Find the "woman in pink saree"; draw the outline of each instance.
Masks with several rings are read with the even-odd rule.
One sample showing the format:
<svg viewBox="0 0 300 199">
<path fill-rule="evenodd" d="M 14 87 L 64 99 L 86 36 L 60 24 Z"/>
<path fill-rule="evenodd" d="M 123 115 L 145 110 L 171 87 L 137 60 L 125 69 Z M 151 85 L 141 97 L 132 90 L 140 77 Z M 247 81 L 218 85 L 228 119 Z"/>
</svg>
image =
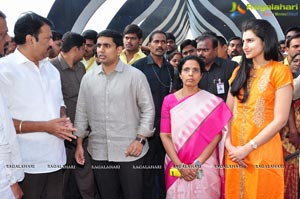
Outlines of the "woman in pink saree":
<svg viewBox="0 0 300 199">
<path fill-rule="evenodd" d="M 172 199 L 194 199 L 198 198 L 209 199 L 219 199 L 223 196 L 221 195 L 222 173 L 220 167 L 223 156 L 223 151 L 217 148 L 224 149 L 224 147 L 217 147 L 222 135 L 222 130 L 231 117 L 231 113 L 226 105 L 221 98 L 207 92 L 199 89 L 198 84 L 201 78 L 201 68 L 205 65 L 198 56 L 188 56 L 180 61 L 178 68 L 180 77 L 183 83 L 183 88 L 174 93 L 165 97 L 162 108 L 161 121 L 161 139 L 167 154 L 165 161 L 165 174 L 167 194 L 167 198 Z M 181 177 L 176 177 L 170 176 L 170 169 L 175 167 L 180 171 Z"/>
</svg>

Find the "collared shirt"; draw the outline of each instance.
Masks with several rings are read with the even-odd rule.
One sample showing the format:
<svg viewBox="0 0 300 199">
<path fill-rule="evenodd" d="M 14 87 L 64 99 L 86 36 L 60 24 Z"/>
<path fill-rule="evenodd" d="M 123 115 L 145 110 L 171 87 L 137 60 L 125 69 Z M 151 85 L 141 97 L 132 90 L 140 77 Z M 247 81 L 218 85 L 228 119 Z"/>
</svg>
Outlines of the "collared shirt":
<svg viewBox="0 0 300 199">
<path fill-rule="evenodd" d="M 119 57 L 121 61 L 127 64 L 132 65 L 138 60 L 142 58 L 146 57 L 146 56 L 141 50 L 140 48 L 139 51 L 135 53 L 132 59 L 128 62 L 127 63 L 127 58 L 125 53 L 126 51 L 126 49 L 122 49 L 124 50 L 122 51 Z"/>
<path fill-rule="evenodd" d="M 92 57 L 88 60 L 87 60 L 84 58 L 80 61 L 84 64 L 86 71 L 90 70 L 92 68 L 97 66 L 96 57 Z"/>
<path fill-rule="evenodd" d="M 22 167 L 22 162 L 20 153 L 19 149 L 19 145 L 16 136 L 15 128 L 14 127 L 11 116 L 3 99 L 0 92 L 0 165 L 4 165 L 3 170 L 0 169 L 0 174 L 6 174 L 2 177 L 4 178 L 0 177 L 0 181 L 5 179 L 10 185 L 14 184 L 15 182 L 22 181 L 24 177 L 24 173 Z M 3 190 L 2 183 L 0 182 L 0 190 Z"/>
<path fill-rule="evenodd" d="M 71 120 L 74 124 L 77 101 L 81 81 L 86 71 L 84 66 L 81 62 L 77 62 L 74 67 L 74 69 L 71 69 L 62 56 L 60 54 L 55 58 L 49 61 L 57 68 L 60 73 L 62 87 L 63 97 L 66 107 L 66 113 L 67 115 Z"/>
<path fill-rule="evenodd" d="M 290 65 L 288 59 L 288 57 L 285 57 L 283 61 L 283 64 L 289 66 Z"/>
<path fill-rule="evenodd" d="M 220 97 L 226 102 L 228 90 L 229 90 L 229 84 L 228 80 L 229 80 L 231 76 L 233 71 L 238 64 L 236 62 L 216 57 L 209 71 L 205 70 L 205 68 L 201 69 L 202 71 L 202 75 L 201 79 L 199 83 L 199 87 L 219 97 Z M 218 92 L 218 85 L 220 82 L 221 86 L 224 85 L 224 92 L 219 92 L 219 95 Z"/>
<path fill-rule="evenodd" d="M 135 63 L 134 62 L 133 66 L 141 70 L 146 76 L 151 89 L 151 94 L 152 92 L 153 99 L 155 106 L 155 121 L 154 125 L 156 129 L 156 136 L 159 135 L 161 109 L 164 98 L 164 97 L 172 92 L 174 74 L 174 70 L 171 64 L 164 59 L 163 62 L 162 66 L 160 67 L 154 62 L 152 57 L 153 56 L 149 55 L 148 56 L 139 60 Z"/>
<path fill-rule="evenodd" d="M 57 69 L 46 59 L 39 61 L 39 67 L 38 67 L 28 59 L 17 49 L 14 53 L 0 59 L 0 91 L 3 95 L 13 118 L 25 121 L 46 121 L 61 117 L 60 116 L 60 107 L 64 105 L 62 96 L 60 75 Z M 66 161 L 65 149 L 63 140 L 55 136 L 45 132 L 35 132 L 31 133 L 18 134 L 17 136 L 20 147 L 21 155 L 24 164 L 31 168 L 25 168 L 25 173 L 47 173 L 59 170 Z"/>
<path fill-rule="evenodd" d="M 115 69 L 111 74 L 107 75 L 103 72 L 102 65 L 92 69 L 83 77 L 79 93 L 76 111 L 75 124 L 76 130 L 75 135 L 82 138 L 89 136 L 88 150 L 94 160 L 104 160 L 120 162 L 125 162 L 137 160 L 145 155 L 149 148 L 147 142 L 143 148 L 142 154 L 138 157 L 125 156 L 125 152 L 127 148 L 135 139 L 137 134 L 149 137 L 153 135 L 154 107 L 150 89 L 145 76 L 137 69 L 119 61 Z M 91 128 L 90 135 L 86 130 L 89 124 Z"/>
</svg>

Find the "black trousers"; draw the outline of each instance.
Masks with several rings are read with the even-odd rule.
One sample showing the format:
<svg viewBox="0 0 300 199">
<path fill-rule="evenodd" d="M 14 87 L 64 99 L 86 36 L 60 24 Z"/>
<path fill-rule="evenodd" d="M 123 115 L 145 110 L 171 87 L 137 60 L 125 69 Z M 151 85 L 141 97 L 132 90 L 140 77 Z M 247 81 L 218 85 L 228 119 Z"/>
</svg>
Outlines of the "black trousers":
<svg viewBox="0 0 300 199">
<path fill-rule="evenodd" d="M 78 188 L 75 178 L 74 174 L 76 166 L 76 162 L 74 158 L 75 150 L 75 144 L 71 143 L 72 142 L 65 141 L 66 153 L 67 160 L 66 163 L 66 167 L 67 168 L 63 169 L 63 199 L 81 199 L 81 197 Z"/>
<path fill-rule="evenodd" d="M 153 137 L 149 138 L 148 139 L 149 146 L 149 150 L 146 156 L 145 157 L 145 165 L 156 168 L 154 169 L 145 169 L 144 172 L 144 194 L 143 199 L 165 199 L 166 195 L 165 179 L 164 172 L 164 165 L 165 155 L 166 153 L 161 141 L 159 135 L 154 135 Z"/>
<path fill-rule="evenodd" d="M 20 187 L 22 188 L 24 194 L 23 199 L 62 199 L 63 185 L 63 174 L 62 170 L 60 170 L 53 172 L 49 173 L 37 174 L 31 174 L 25 173 L 25 177 L 24 180 L 20 183 Z"/>
<path fill-rule="evenodd" d="M 92 166 L 97 187 L 100 193 L 101 199 L 143 199 L 143 169 L 138 166 L 145 164 L 144 163 L 144 157 L 143 157 L 135 161 L 129 162 L 118 162 L 100 161 L 92 160 Z"/>
<path fill-rule="evenodd" d="M 76 180 L 78 188 L 79 191 L 82 198 L 83 199 L 98 199 L 99 197 L 97 192 L 95 183 L 94 178 L 93 172 L 91 166 L 91 158 L 87 151 L 88 139 L 89 138 L 85 138 L 83 142 L 84 154 L 85 158 L 85 162 L 84 166 L 78 165 L 74 171 L 74 176 Z M 74 196 L 73 198 L 69 198 L 71 199 L 75 199 Z"/>
</svg>

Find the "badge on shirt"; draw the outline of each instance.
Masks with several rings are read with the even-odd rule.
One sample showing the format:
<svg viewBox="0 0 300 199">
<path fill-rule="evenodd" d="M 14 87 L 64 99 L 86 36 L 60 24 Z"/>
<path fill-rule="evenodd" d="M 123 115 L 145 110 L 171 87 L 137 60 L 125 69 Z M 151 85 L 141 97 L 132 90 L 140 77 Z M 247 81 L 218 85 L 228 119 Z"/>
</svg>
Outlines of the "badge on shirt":
<svg viewBox="0 0 300 199">
<path fill-rule="evenodd" d="M 217 89 L 217 94 L 224 94 L 225 92 L 224 82 L 221 82 L 221 80 L 219 77 L 217 84 L 216 83 Z"/>
</svg>

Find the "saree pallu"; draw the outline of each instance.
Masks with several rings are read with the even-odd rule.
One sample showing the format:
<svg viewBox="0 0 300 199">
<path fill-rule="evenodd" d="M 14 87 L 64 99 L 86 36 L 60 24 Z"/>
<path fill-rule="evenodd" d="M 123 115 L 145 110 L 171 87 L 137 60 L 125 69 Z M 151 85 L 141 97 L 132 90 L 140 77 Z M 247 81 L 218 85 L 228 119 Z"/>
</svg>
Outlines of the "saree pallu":
<svg viewBox="0 0 300 199">
<path fill-rule="evenodd" d="M 222 133 L 222 130 L 229 120 L 232 114 L 222 99 L 202 90 L 184 100 L 179 101 L 177 105 L 170 110 L 171 128 L 172 140 L 179 159 L 185 164 L 192 164 L 200 155 L 203 151 L 217 135 Z M 168 156 L 166 156 L 165 165 L 165 173 L 167 193 L 167 198 L 180 198 L 184 199 L 191 198 L 217 199 L 221 198 L 221 178 L 218 165 L 220 164 L 217 150 L 214 151 L 208 160 L 202 165 L 203 175 L 202 179 L 196 179 L 192 181 L 188 182 L 183 179 L 175 177 L 171 177 L 169 174 L 170 167 L 174 166 L 173 163 Z"/>
</svg>

